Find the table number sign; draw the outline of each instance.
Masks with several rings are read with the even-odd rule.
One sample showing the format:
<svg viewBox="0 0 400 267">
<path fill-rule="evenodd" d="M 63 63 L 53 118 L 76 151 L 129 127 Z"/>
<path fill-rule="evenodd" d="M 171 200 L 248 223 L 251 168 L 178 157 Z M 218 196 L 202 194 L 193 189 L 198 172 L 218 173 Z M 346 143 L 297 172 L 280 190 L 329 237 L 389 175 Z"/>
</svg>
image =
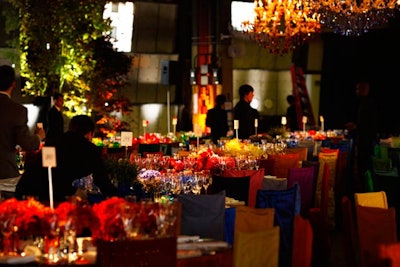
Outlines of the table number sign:
<svg viewBox="0 0 400 267">
<path fill-rule="evenodd" d="M 56 151 L 55 147 L 43 147 L 42 150 L 42 163 L 43 167 L 47 167 L 48 169 L 49 192 L 50 208 L 54 210 L 53 190 L 52 175 L 51 168 L 57 166 L 56 159 Z"/>
<path fill-rule="evenodd" d="M 124 131 L 122 131 L 121 134 L 121 146 L 127 146 L 125 147 L 132 146 L 133 134 L 132 132 Z"/>
</svg>

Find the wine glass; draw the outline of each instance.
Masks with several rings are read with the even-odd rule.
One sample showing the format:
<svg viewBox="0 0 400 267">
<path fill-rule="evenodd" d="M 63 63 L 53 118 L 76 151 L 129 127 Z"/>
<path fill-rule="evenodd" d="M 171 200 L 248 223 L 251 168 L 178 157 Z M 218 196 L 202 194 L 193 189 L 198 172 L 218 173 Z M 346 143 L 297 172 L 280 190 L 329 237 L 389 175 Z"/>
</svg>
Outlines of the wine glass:
<svg viewBox="0 0 400 267">
<path fill-rule="evenodd" d="M 208 188 L 212 183 L 212 175 L 209 173 L 203 173 L 203 186 L 205 190 L 205 194 L 207 194 L 208 190 Z"/>
</svg>

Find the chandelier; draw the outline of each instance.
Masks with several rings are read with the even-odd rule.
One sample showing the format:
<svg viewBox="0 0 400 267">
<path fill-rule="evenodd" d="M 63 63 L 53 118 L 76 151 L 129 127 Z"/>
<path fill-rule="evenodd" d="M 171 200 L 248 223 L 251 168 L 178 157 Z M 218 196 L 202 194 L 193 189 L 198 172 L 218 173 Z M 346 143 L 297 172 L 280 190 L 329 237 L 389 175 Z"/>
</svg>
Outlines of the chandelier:
<svg viewBox="0 0 400 267">
<path fill-rule="evenodd" d="M 253 40 L 257 41 L 259 45 L 269 50 L 270 53 L 282 55 L 287 53 L 304 43 L 307 39 L 311 38 L 313 34 L 319 32 L 321 27 L 319 20 L 320 15 L 312 9 L 312 5 L 310 1 L 282 0 L 255 0 L 254 17 L 253 21 L 242 21 L 243 33 Z"/>
<path fill-rule="evenodd" d="M 320 21 L 322 25 L 333 30 L 333 32 L 348 36 L 358 36 L 369 31 L 371 29 L 382 26 L 388 23 L 389 20 L 394 17 L 398 9 L 399 0 L 321 0 L 314 0 L 315 8 L 321 15 Z"/>
</svg>

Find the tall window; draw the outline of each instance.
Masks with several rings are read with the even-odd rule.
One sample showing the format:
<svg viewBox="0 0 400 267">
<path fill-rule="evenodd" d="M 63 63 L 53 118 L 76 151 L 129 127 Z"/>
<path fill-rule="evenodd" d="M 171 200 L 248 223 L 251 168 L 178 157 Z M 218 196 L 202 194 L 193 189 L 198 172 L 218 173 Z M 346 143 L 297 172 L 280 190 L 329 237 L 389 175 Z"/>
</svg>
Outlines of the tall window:
<svg viewBox="0 0 400 267">
<path fill-rule="evenodd" d="M 103 18 L 111 18 L 111 23 L 112 31 L 109 33 L 111 37 L 111 41 L 115 49 L 120 52 L 131 52 L 131 46 L 133 30 L 134 8 L 133 2 L 117 3 L 110 3 L 105 4 L 105 8 Z"/>
<path fill-rule="evenodd" d="M 242 31 L 241 23 L 244 21 L 249 20 L 251 21 L 254 17 L 254 3 L 252 2 L 232 1 L 231 6 L 231 21 L 233 29 L 237 31 Z"/>
</svg>

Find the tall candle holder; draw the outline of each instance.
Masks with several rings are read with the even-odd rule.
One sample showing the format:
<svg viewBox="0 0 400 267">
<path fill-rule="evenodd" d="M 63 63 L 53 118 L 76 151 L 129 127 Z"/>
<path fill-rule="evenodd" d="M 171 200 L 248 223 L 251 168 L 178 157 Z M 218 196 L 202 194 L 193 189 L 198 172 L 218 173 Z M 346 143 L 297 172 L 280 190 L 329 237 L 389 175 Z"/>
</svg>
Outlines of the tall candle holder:
<svg viewBox="0 0 400 267">
<path fill-rule="evenodd" d="M 322 116 L 320 116 L 321 126 L 321 132 L 324 132 L 324 117 Z"/>
<path fill-rule="evenodd" d="M 143 120 L 142 123 L 143 128 L 144 132 L 144 140 L 146 137 L 146 129 L 148 125 L 149 121 L 148 123 L 148 120 Z"/>
<path fill-rule="evenodd" d="M 254 122 L 255 131 L 255 135 L 257 135 L 258 121 L 258 119 L 255 119 Z"/>
<path fill-rule="evenodd" d="M 282 116 L 281 121 L 281 123 L 283 126 L 284 131 L 286 131 L 286 128 L 287 120 L 286 116 Z"/>
<path fill-rule="evenodd" d="M 238 139 L 238 133 L 239 125 L 239 121 L 238 120 L 234 120 L 234 128 L 236 136 L 236 139 Z"/>
<path fill-rule="evenodd" d="M 307 117 L 305 116 L 302 117 L 303 129 L 304 134 L 306 131 L 306 129 Z"/>
<path fill-rule="evenodd" d="M 177 117 L 173 117 L 172 121 L 173 129 L 173 133 L 175 137 L 176 134 L 176 129 L 177 121 Z"/>
</svg>

